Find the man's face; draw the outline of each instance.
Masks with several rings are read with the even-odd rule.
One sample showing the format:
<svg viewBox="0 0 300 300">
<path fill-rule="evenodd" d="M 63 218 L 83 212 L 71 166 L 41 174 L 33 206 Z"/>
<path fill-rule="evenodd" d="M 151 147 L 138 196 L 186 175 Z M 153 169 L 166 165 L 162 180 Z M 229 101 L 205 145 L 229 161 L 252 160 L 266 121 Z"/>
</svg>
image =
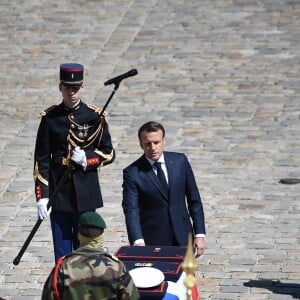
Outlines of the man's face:
<svg viewBox="0 0 300 300">
<path fill-rule="evenodd" d="M 163 131 L 159 130 L 155 132 L 150 132 L 142 131 L 141 134 L 140 140 L 140 144 L 141 150 L 142 148 L 144 152 L 147 157 L 154 161 L 157 161 L 163 153 L 165 145 L 165 137 L 163 137 Z"/>
<path fill-rule="evenodd" d="M 77 103 L 80 98 L 81 94 L 81 93 L 83 90 L 83 85 L 65 85 L 61 83 L 59 86 L 59 88 L 62 94 L 64 102 L 66 103 L 66 105 L 71 107 Z"/>
</svg>

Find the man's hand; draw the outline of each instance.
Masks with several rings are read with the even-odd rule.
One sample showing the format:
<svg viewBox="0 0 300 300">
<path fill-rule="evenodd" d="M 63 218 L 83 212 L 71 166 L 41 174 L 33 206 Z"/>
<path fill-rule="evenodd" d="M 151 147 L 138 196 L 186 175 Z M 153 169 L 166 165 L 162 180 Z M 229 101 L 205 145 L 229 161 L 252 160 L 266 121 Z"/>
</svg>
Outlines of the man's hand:
<svg viewBox="0 0 300 300">
<path fill-rule="evenodd" d="M 145 246 L 145 242 L 143 238 L 141 239 L 135 240 L 134 242 L 134 246 Z"/>
<path fill-rule="evenodd" d="M 75 162 L 77 164 L 83 167 L 84 171 L 86 168 L 87 164 L 87 160 L 86 155 L 84 150 L 80 149 L 80 147 L 76 147 L 73 151 L 71 158 L 71 160 Z"/>
<path fill-rule="evenodd" d="M 49 201 L 49 199 L 47 198 L 41 198 L 37 203 L 37 208 L 38 218 L 42 220 L 49 216 L 49 215 L 51 212 L 51 206 L 48 211 L 47 209 L 47 205 Z"/>
<path fill-rule="evenodd" d="M 196 247 L 196 252 L 195 256 L 198 257 L 202 255 L 203 255 L 205 246 L 205 238 L 203 237 L 195 237 L 194 241 L 195 249 Z"/>
</svg>

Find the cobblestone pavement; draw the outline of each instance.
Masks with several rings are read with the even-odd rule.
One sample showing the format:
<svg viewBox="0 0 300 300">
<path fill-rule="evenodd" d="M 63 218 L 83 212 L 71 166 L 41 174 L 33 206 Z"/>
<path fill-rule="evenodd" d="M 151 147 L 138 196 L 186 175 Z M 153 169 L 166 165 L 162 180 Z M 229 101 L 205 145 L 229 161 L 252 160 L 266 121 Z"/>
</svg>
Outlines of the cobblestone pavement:
<svg viewBox="0 0 300 300">
<path fill-rule="evenodd" d="M 109 226 L 106 235 L 106 243 L 112 252 L 127 242 L 121 203 L 122 169 L 141 154 L 137 140 L 137 130 L 142 123 L 151 119 L 161 121 L 167 129 L 167 149 L 185 152 L 192 163 L 205 208 L 207 228 L 207 246 L 205 255 L 198 260 L 197 276 L 201 299 L 282 300 L 289 299 L 300 299 L 300 248 L 299 244 L 300 184 L 287 185 L 278 183 L 281 178 L 300 178 L 299 103 L 300 0 L 294 0 L 146 0 L 74 0 L 51 1 L 41 0 L 1 0 L 0 7 L 1 112 L 0 119 L 0 298 L 17 300 L 40 299 L 42 286 L 53 264 L 53 258 L 49 220 L 44 221 L 24 255 L 19 265 L 14 266 L 12 262 L 36 221 L 36 209 L 33 191 L 33 152 L 40 111 L 61 100 L 58 85 L 58 69 L 60 63 L 73 61 L 83 63 L 86 69 L 84 100 L 89 103 L 103 106 L 112 91 L 112 86 L 103 87 L 105 80 L 134 68 L 138 70 L 139 75 L 124 80 L 108 108 L 110 126 L 117 157 L 115 163 L 102 169 L 100 178 L 106 206 L 100 209 Z"/>
</svg>

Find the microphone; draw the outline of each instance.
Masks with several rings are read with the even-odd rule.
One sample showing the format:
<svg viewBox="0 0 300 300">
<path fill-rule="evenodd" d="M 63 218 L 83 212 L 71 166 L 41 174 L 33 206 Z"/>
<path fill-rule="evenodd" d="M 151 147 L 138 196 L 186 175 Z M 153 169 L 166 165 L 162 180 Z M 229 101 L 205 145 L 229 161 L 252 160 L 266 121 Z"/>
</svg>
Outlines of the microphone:
<svg viewBox="0 0 300 300">
<path fill-rule="evenodd" d="M 119 84 L 123 79 L 137 75 L 138 73 L 136 69 L 133 69 L 125 73 L 115 77 L 111 79 L 110 79 L 103 84 L 106 86 L 112 84 L 114 84 L 119 85 Z"/>
</svg>

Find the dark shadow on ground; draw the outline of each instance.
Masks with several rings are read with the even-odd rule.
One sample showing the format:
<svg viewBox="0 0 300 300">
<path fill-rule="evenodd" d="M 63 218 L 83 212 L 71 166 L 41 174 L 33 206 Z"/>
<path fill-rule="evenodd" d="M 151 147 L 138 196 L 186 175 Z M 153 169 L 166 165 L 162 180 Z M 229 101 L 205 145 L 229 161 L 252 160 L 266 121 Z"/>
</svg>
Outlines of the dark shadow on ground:
<svg viewBox="0 0 300 300">
<path fill-rule="evenodd" d="M 256 288 L 262 288 L 270 290 L 270 291 L 275 294 L 290 295 L 294 297 L 292 298 L 299 299 L 300 299 L 300 284 L 292 283 L 286 283 L 279 281 L 260 279 L 262 280 L 248 280 L 250 281 L 244 283 L 244 285 L 251 288 L 255 287 Z"/>
</svg>

